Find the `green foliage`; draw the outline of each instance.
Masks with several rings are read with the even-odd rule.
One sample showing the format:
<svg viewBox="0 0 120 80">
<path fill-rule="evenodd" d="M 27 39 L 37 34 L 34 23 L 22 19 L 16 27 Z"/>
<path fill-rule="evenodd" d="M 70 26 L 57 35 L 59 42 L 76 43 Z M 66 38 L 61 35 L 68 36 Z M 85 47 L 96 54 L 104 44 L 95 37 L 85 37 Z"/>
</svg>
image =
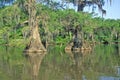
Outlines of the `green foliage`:
<svg viewBox="0 0 120 80">
<path fill-rule="evenodd" d="M 72 39 L 73 35 L 73 31 L 71 31 L 71 29 L 74 30 L 76 26 L 78 26 L 83 29 L 82 30 L 81 32 L 83 33 L 87 33 L 89 35 L 83 35 L 83 38 L 86 37 L 90 38 L 89 34 L 93 34 L 94 36 L 94 40 L 97 41 L 105 41 L 103 40 L 110 41 L 114 41 L 113 39 L 116 34 L 119 33 L 120 35 L 120 20 L 106 19 L 98 18 L 100 17 L 93 18 L 91 14 L 84 12 L 76 12 L 72 9 L 59 10 L 55 10 L 41 4 L 38 4 L 36 5 L 37 9 L 37 16 L 39 20 L 40 33 L 41 35 L 42 40 L 44 40 L 48 39 L 49 43 L 50 41 L 54 41 L 56 43 L 61 43 L 66 44 Z M 19 45 L 23 43 L 28 37 L 23 36 L 25 32 L 26 34 L 27 35 L 29 31 L 29 27 L 27 24 L 23 25 L 19 25 L 17 24 L 22 24 L 23 22 L 28 20 L 28 14 L 22 10 L 23 9 L 19 7 L 15 4 L 10 6 L 9 6 L 0 9 L 0 44 L 8 42 L 8 43 L 13 45 L 17 44 Z M 14 43 L 16 44 L 13 44 Z"/>
</svg>

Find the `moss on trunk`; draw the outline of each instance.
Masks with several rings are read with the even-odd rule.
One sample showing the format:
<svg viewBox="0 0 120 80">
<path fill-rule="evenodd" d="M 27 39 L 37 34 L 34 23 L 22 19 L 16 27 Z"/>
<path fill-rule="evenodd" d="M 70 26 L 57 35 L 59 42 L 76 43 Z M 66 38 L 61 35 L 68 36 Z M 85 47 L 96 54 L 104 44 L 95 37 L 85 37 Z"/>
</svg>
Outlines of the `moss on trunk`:
<svg viewBox="0 0 120 80">
<path fill-rule="evenodd" d="M 46 50 L 43 45 L 41 41 L 41 40 L 38 27 L 38 21 L 36 15 L 36 4 L 35 0 L 28 0 L 28 6 L 29 20 L 30 34 L 30 41 L 28 45 L 26 46 L 25 51 L 32 52 L 45 51 L 46 51 Z"/>
<path fill-rule="evenodd" d="M 41 41 L 41 40 L 38 29 L 38 25 L 36 25 L 31 31 L 30 41 L 28 45 L 26 46 L 25 50 L 30 51 L 36 52 L 37 51 L 46 51 L 46 50 L 43 45 Z"/>
</svg>

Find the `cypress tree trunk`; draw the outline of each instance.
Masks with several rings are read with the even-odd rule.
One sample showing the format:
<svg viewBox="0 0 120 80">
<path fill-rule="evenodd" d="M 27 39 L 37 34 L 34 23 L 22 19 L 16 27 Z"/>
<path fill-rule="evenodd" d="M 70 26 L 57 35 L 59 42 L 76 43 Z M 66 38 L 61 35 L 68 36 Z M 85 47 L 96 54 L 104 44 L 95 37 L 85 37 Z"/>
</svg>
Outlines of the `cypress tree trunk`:
<svg viewBox="0 0 120 80">
<path fill-rule="evenodd" d="M 76 7 L 78 7 L 77 11 L 80 12 L 78 11 L 83 11 L 83 10 L 85 6 L 85 2 L 80 0 L 78 2 L 78 6 Z"/>
<path fill-rule="evenodd" d="M 84 7 L 84 5 L 82 4 L 78 4 L 78 10 L 77 8 L 78 13 L 79 11 L 83 11 Z"/>
<path fill-rule="evenodd" d="M 31 31 L 30 32 L 30 43 L 26 46 L 25 50 L 29 52 L 35 52 L 42 51 L 46 51 L 46 50 L 43 45 L 41 41 L 38 27 L 38 22 L 36 16 L 36 4 L 35 0 L 28 0 L 28 6 L 29 20 L 29 26 Z"/>
<path fill-rule="evenodd" d="M 78 25 L 75 29 L 74 34 L 73 44 L 73 48 L 81 48 L 82 46 L 82 38 L 80 33 L 79 30 Z M 81 30 L 80 29 L 80 31 L 81 31 Z"/>
</svg>

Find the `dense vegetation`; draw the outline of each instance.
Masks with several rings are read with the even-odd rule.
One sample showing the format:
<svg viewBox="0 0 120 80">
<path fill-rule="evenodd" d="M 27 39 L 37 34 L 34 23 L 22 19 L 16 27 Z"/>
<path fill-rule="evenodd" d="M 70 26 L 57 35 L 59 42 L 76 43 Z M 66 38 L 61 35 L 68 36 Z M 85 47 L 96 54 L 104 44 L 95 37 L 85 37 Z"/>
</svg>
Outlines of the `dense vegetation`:
<svg viewBox="0 0 120 80">
<path fill-rule="evenodd" d="M 37 10 L 36 17 L 38 21 L 39 27 L 39 31 L 42 43 L 47 47 L 45 43 L 52 44 L 56 44 L 55 46 L 51 46 L 47 48 L 47 54 L 48 53 L 43 60 L 40 73 L 41 74 L 40 78 L 45 75 L 50 75 L 47 77 L 53 80 L 54 76 L 57 80 L 59 75 L 61 80 L 62 77 L 60 76 L 64 76 L 65 72 L 69 71 L 70 75 L 77 73 L 77 77 L 76 75 L 74 75 L 75 79 L 79 79 L 83 77 L 82 76 L 81 73 L 89 77 L 86 78 L 94 80 L 94 76 L 98 75 L 98 73 L 103 75 L 104 74 L 113 75 L 115 71 L 114 67 L 120 65 L 120 59 L 118 55 L 116 54 L 120 54 L 120 44 L 119 46 L 113 45 L 106 46 L 102 45 L 97 45 L 93 50 L 95 51 L 85 51 L 69 53 L 65 54 L 65 46 L 70 43 L 73 39 L 75 34 L 76 28 L 80 35 L 84 45 L 85 42 L 92 43 L 96 43 L 109 44 L 118 43 L 120 40 L 120 19 L 116 20 L 112 19 L 106 19 L 99 17 L 95 17 L 93 12 L 91 13 L 83 12 L 82 10 L 77 12 L 73 9 L 64 8 L 66 9 L 64 9 L 60 6 L 63 5 L 58 3 L 48 2 L 53 0 L 41 0 L 41 1 L 45 1 L 44 5 L 40 3 L 36 5 Z M 15 0 L 0 0 L 0 13 L 0 45 L 8 45 L 0 47 L 1 52 L 0 53 L 1 58 L 0 59 L 0 75 L 1 79 L 5 79 L 5 80 L 9 78 L 9 80 L 18 79 L 23 79 L 32 80 L 30 76 L 34 71 L 33 69 L 33 72 L 28 69 L 34 66 L 34 60 L 37 65 L 41 65 L 37 62 L 41 61 L 39 57 L 37 57 L 39 61 L 36 61 L 36 57 L 34 55 L 37 55 L 35 54 L 34 54 L 31 60 L 27 62 L 26 58 L 29 59 L 30 55 L 23 57 L 23 51 L 28 43 L 30 42 L 30 33 L 29 16 L 30 16 L 27 10 L 26 4 L 22 1 L 28 1 L 26 0 L 16 0 L 16 2 L 13 1 Z M 105 1 L 103 0 L 89 0 L 91 1 Z M 76 0 L 62 0 L 65 1 L 76 1 Z M 56 71 L 60 74 L 56 76 Z M 77 1 L 81 1 L 84 3 L 84 0 L 78 0 Z M 54 67 L 58 66 L 58 70 Z M 91 2 L 90 2 L 91 5 L 95 3 Z M 40 71 L 35 68 L 37 72 Z M 102 7 L 100 9 L 104 10 Z M 4 2 L 4 1 L 8 1 L 9 2 Z M 30 0 L 33 1 L 35 0 Z M 99 4 L 102 5 L 104 4 Z"/>
<path fill-rule="evenodd" d="M 74 33 L 74 29 L 75 29 L 77 25 L 80 29 L 80 33 L 82 34 L 82 39 L 83 41 L 102 42 L 108 43 L 115 42 L 119 42 L 120 30 L 120 20 L 109 19 L 105 19 L 98 17 L 94 17 L 92 13 L 82 12 L 76 12 L 72 9 L 64 9 L 66 10 L 60 9 L 54 9 L 48 6 L 42 5 L 43 4 L 38 4 L 36 5 L 37 9 L 37 17 L 39 21 L 40 32 L 41 36 L 42 42 L 53 43 L 61 44 L 61 43 L 66 45 L 67 44 L 71 41 Z M 17 4 L 13 4 L 15 5 L 8 6 L 1 8 L 0 9 L 0 44 L 5 44 L 21 46 L 25 46 L 29 40 L 29 38 L 28 40 L 30 30 L 28 26 L 28 13 L 25 11 L 27 10 L 22 8 Z"/>
</svg>

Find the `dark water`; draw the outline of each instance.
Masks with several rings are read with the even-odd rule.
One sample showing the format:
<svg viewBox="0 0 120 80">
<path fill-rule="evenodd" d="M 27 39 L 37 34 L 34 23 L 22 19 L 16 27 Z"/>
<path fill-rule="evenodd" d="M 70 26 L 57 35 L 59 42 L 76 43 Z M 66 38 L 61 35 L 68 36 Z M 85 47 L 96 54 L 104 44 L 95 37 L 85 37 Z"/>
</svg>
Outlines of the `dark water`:
<svg viewBox="0 0 120 80">
<path fill-rule="evenodd" d="M 106 45 L 108 46 L 100 45 L 96 45 L 92 51 L 73 52 L 67 51 L 66 53 L 62 48 L 50 46 L 47 53 L 34 53 L 26 55 L 22 52 L 22 48 L 7 47 L 1 46 L 0 49 L 0 80 L 120 80 L 120 54 L 119 49 L 114 46 L 116 45 Z"/>
</svg>

